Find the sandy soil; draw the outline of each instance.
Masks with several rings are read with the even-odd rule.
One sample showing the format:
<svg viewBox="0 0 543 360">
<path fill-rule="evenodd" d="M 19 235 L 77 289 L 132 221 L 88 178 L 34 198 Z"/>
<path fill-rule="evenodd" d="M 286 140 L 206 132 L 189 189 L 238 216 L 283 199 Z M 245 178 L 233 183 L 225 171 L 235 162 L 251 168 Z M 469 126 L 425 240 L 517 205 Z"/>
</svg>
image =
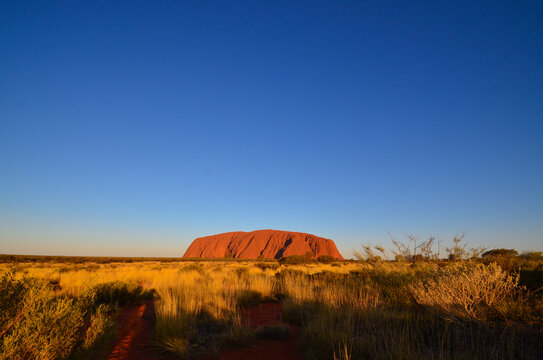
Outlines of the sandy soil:
<svg viewBox="0 0 543 360">
<path fill-rule="evenodd" d="M 149 300 L 124 308 L 118 318 L 119 326 L 118 333 L 108 360 L 172 360 L 173 358 L 165 355 L 161 355 L 149 345 L 152 337 L 154 318 L 154 309 L 153 302 Z M 261 340 L 252 346 L 247 348 L 225 350 L 218 356 L 219 360 L 248 360 L 252 359 L 265 360 L 303 360 L 296 347 L 295 339 L 299 329 L 288 324 L 292 334 L 288 339 L 272 340 Z M 255 329 L 264 325 L 281 324 L 282 303 L 266 303 L 242 310 L 242 320 L 243 324 Z M 210 360 L 218 360 L 215 358 Z"/>
<path fill-rule="evenodd" d="M 255 329 L 264 325 L 283 324 L 289 326 L 291 335 L 288 339 L 272 340 L 261 340 L 251 347 L 238 349 L 231 349 L 223 351 L 218 359 L 222 360 L 249 360 L 253 359 L 262 360 L 303 360 L 303 358 L 296 348 L 296 336 L 299 331 L 299 329 L 291 325 L 281 322 L 282 303 L 264 303 L 254 307 L 241 310 L 243 324 Z"/>
<path fill-rule="evenodd" d="M 124 308 L 118 318 L 119 329 L 113 346 L 113 350 L 106 360 L 163 360 L 172 359 L 159 355 L 150 345 L 152 335 L 154 320 L 154 306 L 152 300 L 147 300 L 135 305 Z"/>
</svg>

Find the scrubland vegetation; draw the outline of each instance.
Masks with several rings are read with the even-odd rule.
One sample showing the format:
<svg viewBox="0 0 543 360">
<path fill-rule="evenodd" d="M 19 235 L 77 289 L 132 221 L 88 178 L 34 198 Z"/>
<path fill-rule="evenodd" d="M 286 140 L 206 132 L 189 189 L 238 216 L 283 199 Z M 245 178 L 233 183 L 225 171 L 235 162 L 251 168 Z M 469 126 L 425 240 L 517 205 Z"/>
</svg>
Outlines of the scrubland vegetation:
<svg viewBox="0 0 543 360">
<path fill-rule="evenodd" d="M 381 250 L 369 246 L 359 253 L 356 261 L 335 262 L 326 258 L 315 260 L 302 256 L 281 261 L 114 261 L 54 262 L 13 258 L 0 264 L 0 359 L 99 359 L 104 357 L 115 333 L 115 317 L 119 307 L 144 299 L 154 298 L 156 317 L 153 345 L 156 349 L 184 359 L 216 356 L 222 348 L 249 346 L 260 337 L 274 338 L 288 336 L 288 328 L 278 326 L 252 330 L 243 323 L 240 309 L 262 302 L 283 301 L 283 321 L 299 326 L 298 343 L 300 351 L 306 359 L 535 359 L 543 357 L 543 297 L 541 292 L 543 261 L 540 253 L 522 254 L 478 251 L 475 255 L 452 248 L 453 257 L 439 261 L 431 252 L 417 253 L 421 248 L 399 245 L 393 261 L 376 256 Z"/>
</svg>

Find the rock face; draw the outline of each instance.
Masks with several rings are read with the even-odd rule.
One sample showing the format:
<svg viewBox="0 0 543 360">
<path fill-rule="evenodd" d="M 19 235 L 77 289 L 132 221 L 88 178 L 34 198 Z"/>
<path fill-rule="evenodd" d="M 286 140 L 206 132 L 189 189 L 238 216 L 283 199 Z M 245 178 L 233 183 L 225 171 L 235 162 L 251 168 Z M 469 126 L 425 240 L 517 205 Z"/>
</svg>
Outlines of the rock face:
<svg viewBox="0 0 543 360">
<path fill-rule="evenodd" d="M 329 255 L 341 260 L 343 259 L 336 246 L 332 240 L 319 237 L 310 234 L 295 232 L 272 230 L 258 230 L 250 232 L 232 232 L 202 237 L 195 239 L 184 254 L 185 258 L 193 257 L 206 258 L 219 258 L 231 256 L 235 258 L 248 259 L 255 259 L 259 257 L 278 259 L 285 256 L 294 255 L 302 255 L 308 252 L 312 252 L 315 258 L 324 255 Z"/>
</svg>

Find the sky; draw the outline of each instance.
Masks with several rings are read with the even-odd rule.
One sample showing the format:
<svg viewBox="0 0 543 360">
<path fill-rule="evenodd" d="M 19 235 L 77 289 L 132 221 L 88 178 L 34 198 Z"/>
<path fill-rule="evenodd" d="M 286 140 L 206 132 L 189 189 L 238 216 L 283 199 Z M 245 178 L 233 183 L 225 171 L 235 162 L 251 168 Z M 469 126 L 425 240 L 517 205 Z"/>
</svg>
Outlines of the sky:
<svg viewBox="0 0 543 360">
<path fill-rule="evenodd" d="M 346 258 L 364 244 L 391 246 L 389 234 L 401 241 L 410 233 L 420 237 L 439 236 L 447 245 L 455 234 L 465 233 L 467 245 L 543 251 L 543 1 L 385 1 L 363 1 L 0 1 L 0 253 L 21 254 L 126 256 L 181 256 L 194 238 L 228 231 L 274 229 L 306 232 L 333 239 Z"/>
</svg>

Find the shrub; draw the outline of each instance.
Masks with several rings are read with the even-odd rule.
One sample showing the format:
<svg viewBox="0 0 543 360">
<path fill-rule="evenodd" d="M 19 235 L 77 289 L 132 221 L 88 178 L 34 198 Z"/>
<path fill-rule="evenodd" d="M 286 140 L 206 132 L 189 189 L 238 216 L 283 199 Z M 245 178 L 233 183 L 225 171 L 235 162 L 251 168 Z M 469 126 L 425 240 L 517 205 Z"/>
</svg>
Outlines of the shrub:
<svg viewBox="0 0 543 360">
<path fill-rule="evenodd" d="M 260 292 L 252 290 L 242 289 L 244 290 L 240 290 L 237 296 L 237 301 L 239 306 L 242 307 L 248 307 L 256 305 L 261 302 L 262 302 L 264 298 Z"/>
<path fill-rule="evenodd" d="M 296 269 L 286 268 L 285 268 L 275 274 L 275 278 L 279 280 L 281 280 L 288 277 L 295 277 L 293 278 L 300 277 L 304 277 L 307 275 L 304 271 Z"/>
<path fill-rule="evenodd" d="M 276 340 L 281 339 L 288 338 L 290 335 L 290 330 L 288 326 L 284 325 L 266 325 L 268 326 L 263 326 L 257 329 L 256 334 L 259 338 L 264 339 Z"/>
<path fill-rule="evenodd" d="M 273 270 L 277 270 L 275 269 L 279 268 L 279 265 L 275 263 L 274 263 L 259 262 L 254 265 L 264 271 L 268 269 Z"/>
<path fill-rule="evenodd" d="M 513 249 L 506 249 L 500 248 L 502 249 L 497 249 L 489 250 L 485 252 L 481 255 L 484 259 L 485 258 L 496 256 L 504 256 L 513 257 L 518 255 L 517 251 Z"/>
<path fill-rule="evenodd" d="M 459 263 L 448 267 L 440 268 L 432 278 L 414 283 L 409 286 L 410 291 L 417 303 L 435 308 L 448 318 L 457 318 L 480 319 L 485 318 L 486 312 L 489 308 L 497 306 L 506 298 L 514 293 L 518 288 L 518 277 L 510 276 L 495 263 L 489 265 L 477 264 Z"/>
<path fill-rule="evenodd" d="M 317 258 L 317 260 L 318 262 L 323 263 L 332 263 L 336 261 L 336 260 L 333 256 L 329 255 L 322 255 Z"/>
<path fill-rule="evenodd" d="M 5 274 L 0 281 L 0 359 L 32 359 L 41 360 L 64 359 L 68 357 L 73 350 L 78 340 L 78 331 L 82 327 L 85 309 L 76 300 L 64 298 L 57 298 L 53 296 L 48 288 L 47 282 L 35 279 L 29 279 L 15 280 L 12 274 Z"/>
<path fill-rule="evenodd" d="M 312 260 L 313 254 L 311 253 L 307 254 L 307 253 L 303 255 L 291 255 L 284 257 L 282 257 L 279 261 L 280 264 L 289 264 L 293 265 L 300 264 L 306 264 L 311 262 Z"/>
<path fill-rule="evenodd" d="M 198 263 L 191 263 L 183 267 L 178 271 L 182 272 L 195 271 L 201 273 L 204 269 L 202 265 Z"/>
<path fill-rule="evenodd" d="M 133 302 L 145 299 L 153 299 L 153 291 L 144 290 L 135 283 L 127 283 L 119 281 L 115 281 L 97 285 L 92 289 L 95 294 L 95 304 L 97 305 L 102 304 L 124 306 Z"/>
<path fill-rule="evenodd" d="M 97 307 L 95 312 L 89 317 L 89 326 L 86 330 L 82 340 L 82 343 L 77 352 L 72 357 L 73 359 L 82 360 L 89 360 L 103 358 L 109 350 L 109 346 L 116 333 L 117 328 L 115 318 L 109 314 L 113 311 L 109 306 L 102 304 Z"/>
<path fill-rule="evenodd" d="M 255 340 L 255 335 L 254 331 L 249 328 L 241 326 L 233 326 L 226 332 L 222 336 L 220 343 L 220 348 L 230 348 L 243 347 L 251 345 Z"/>
</svg>

